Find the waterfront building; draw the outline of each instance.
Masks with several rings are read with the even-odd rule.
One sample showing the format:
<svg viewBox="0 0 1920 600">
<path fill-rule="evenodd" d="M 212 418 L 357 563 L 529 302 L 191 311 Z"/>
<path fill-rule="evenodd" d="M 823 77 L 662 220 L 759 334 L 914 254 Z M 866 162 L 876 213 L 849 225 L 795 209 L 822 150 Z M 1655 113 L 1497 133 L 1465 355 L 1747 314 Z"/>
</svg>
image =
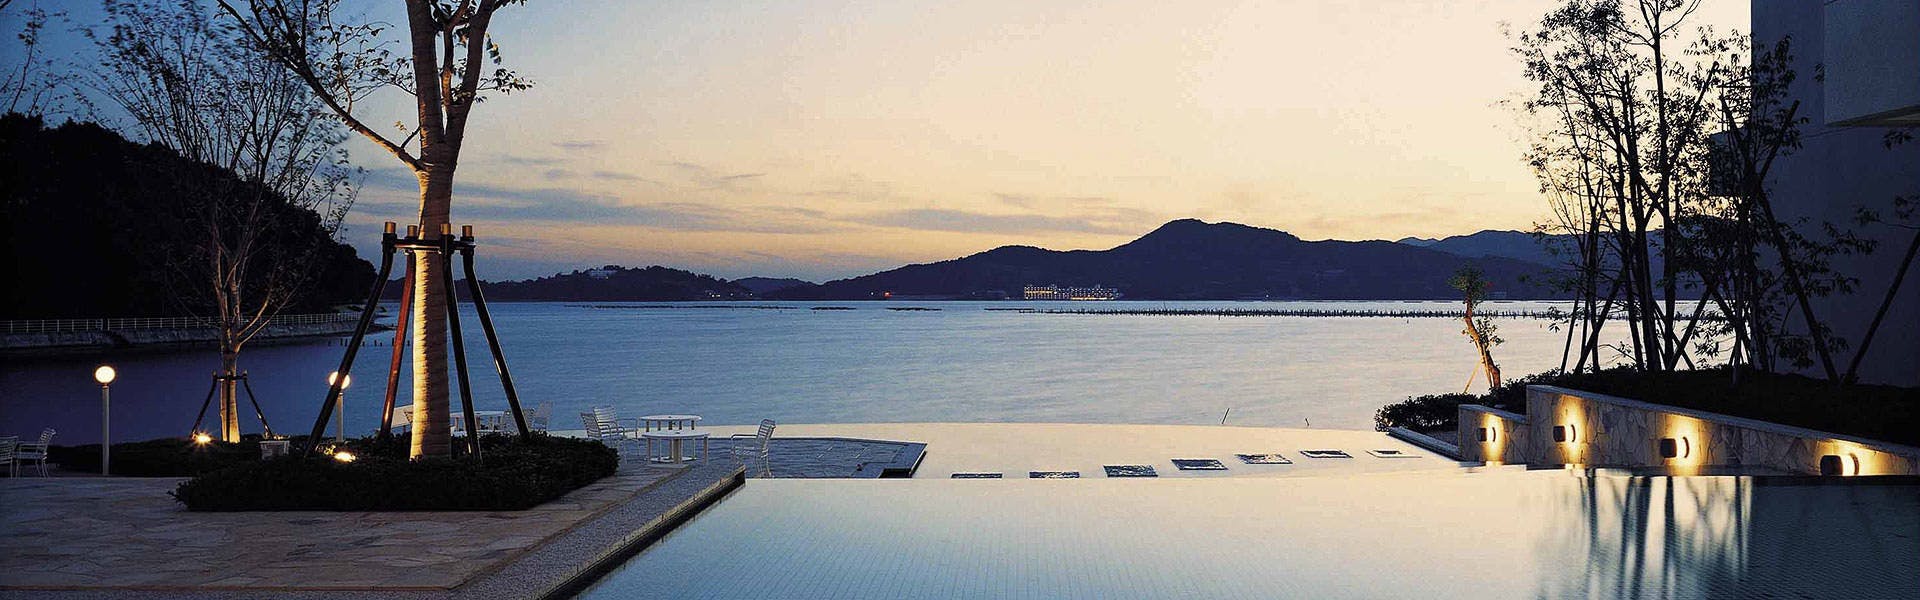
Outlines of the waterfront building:
<svg viewBox="0 0 1920 600">
<path fill-rule="evenodd" d="M 1055 300 L 1072 301 L 1115 300 L 1122 296 L 1120 290 L 1113 288 L 1108 288 L 1097 285 L 1085 287 L 1060 286 L 1052 285 L 1039 286 L 1029 285 L 1024 287 L 1022 297 L 1026 300 Z"/>
<path fill-rule="evenodd" d="M 1814 301 L 1817 314 L 1849 347 L 1835 355 L 1842 368 L 1863 340 L 1914 239 L 1914 230 L 1884 224 L 1854 225 L 1854 218 L 1862 208 L 1893 217 L 1896 198 L 1920 199 L 1920 139 L 1888 147 L 1886 136 L 1897 129 L 1920 126 L 1920 3 L 1912 0 L 1752 0 L 1751 21 L 1755 52 L 1769 50 L 1782 39 L 1790 39 L 1792 66 L 1797 75 L 1789 89 L 1787 103 L 1799 102 L 1802 147 L 1778 157 L 1770 174 L 1769 189 L 1780 218 L 1814 237 L 1825 222 L 1852 228 L 1855 234 L 1878 241 L 1878 249 L 1870 255 L 1836 257 L 1835 269 L 1861 282 L 1852 293 L 1836 293 Z M 1920 284 L 1910 276 L 1892 302 L 1859 371 L 1862 382 L 1911 386 L 1920 385 Z M 1805 332 L 1798 318 L 1788 320 L 1789 332 Z"/>
</svg>

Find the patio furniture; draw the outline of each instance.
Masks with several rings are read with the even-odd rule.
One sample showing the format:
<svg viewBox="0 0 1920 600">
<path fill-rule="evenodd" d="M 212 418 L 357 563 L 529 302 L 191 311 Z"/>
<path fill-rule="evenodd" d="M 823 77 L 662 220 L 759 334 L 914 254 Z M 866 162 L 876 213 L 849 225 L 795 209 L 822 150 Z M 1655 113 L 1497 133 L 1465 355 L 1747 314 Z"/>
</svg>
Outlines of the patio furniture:
<svg viewBox="0 0 1920 600">
<path fill-rule="evenodd" d="M 549 423 L 552 411 L 552 406 L 550 402 L 542 402 L 524 415 L 527 421 L 529 428 L 535 431 L 548 431 L 549 427 Z"/>
<path fill-rule="evenodd" d="M 768 461 L 768 450 L 771 438 L 776 427 L 775 420 L 765 419 L 760 422 L 757 432 L 753 434 L 735 434 L 729 437 L 729 451 L 733 458 L 745 464 L 758 459 L 764 474 L 770 475 L 770 465 Z"/>
<path fill-rule="evenodd" d="M 409 433 L 412 424 L 413 414 L 411 405 L 395 406 L 390 432 L 395 433 Z"/>
<path fill-rule="evenodd" d="M 19 464 L 17 458 L 17 454 L 19 443 L 17 435 L 0 437 L 0 464 L 6 467 L 10 476 L 17 476 Z"/>
<path fill-rule="evenodd" d="M 638 430 L 637 424 L 628 425 L 618 418 L 611 406 L 594 407 L 591 411 L 580 413 L 580 418 L 585 429 L 587 437 L 607 443 L 616 443 L 633 441 Z M 631 418 L 624 422 L 634 422 Z"/>
<path fill-rule="evenodd" d="M 643 416 L 640 419 L 642 423 L 642 431 L 685 429 L 695 429 L 701 417 L 697 415 L 683 414 L 660 414 Z"/>
<path fill-rule="evenodd" d="M 47 455 L 51 440 L 56 435 L 56 431 L 51 428 L 44 428 L 38 442 L 18 444 L 14 459 L 16 464 L 31 461 L 37 463 L 39 475 L 43 477 L 48 477 Z"/>
<path fill-rule="evenodd" d="M 507 416 L 505 411 L 491 410 L 475 410 L 474 414 L 477 425 L 474 429 L 481 435 L 500 432 L 508 427 L 506 426 Z M 451 414 L 450 427 L 450 435 L 457 436 L 467 435 L 467 427 L 464 414 L 456 412 Z"/>
<path fill-rule="evenodd" d="M 710 432 L 680 429 L 641 432 L 646 444 L 646 455 L 650 464 L 678 466 L 682 465 L 688 457 L 682 453 L 682 442 L 698 439 L 701 443 L 701 453 L 698 459 L 705 460 L 707 456 L 708 445 L 710 436 Z M 664 459 L 655 455 L 653 451 L 653 444 L 656 440 L 669 442 L 669 456 Z"/>
</svg>

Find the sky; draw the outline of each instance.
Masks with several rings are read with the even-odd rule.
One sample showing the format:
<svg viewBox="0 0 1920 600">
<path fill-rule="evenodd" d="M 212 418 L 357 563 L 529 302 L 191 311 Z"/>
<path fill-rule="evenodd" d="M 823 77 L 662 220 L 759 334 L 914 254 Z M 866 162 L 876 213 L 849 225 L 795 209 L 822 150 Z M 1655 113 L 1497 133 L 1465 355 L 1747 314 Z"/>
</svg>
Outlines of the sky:
<svg viewBox="0 0 1920 600">
<path fill-rule="evenodd" d="M 511 67 L 537 84 L 529 91 L 490 98 L 476 109 L 456 181 L 453 220 L 476 225 L 487 279 L 524 278 L 607 264 L 672 266 L 729 278 L 757 275 L 833 279 L 1019 244 L 1061 249 L 1112 248 L 1177 217 L 1229 221 L 1284 230 L 1307 239 L 1391 239 L 1528 228 L 1546 216 L 1546 205 L 1521 157 L 1526 143 L 1509 102 L 1529 90 L 1502 27 L 1524 28 L 1555 3 L 1539 0 L 1168 2 L 882 2 L 802 1 L 703 3 L 618 0 L 536 0 L 501 11 L 491 28 Z M 367 176 L 345 236 L 371 257 L 381 220 L 412 221 L 417 210 L 417 186 L 397 160 L 360 141 L 350 151 Z M 1697 23 L 1746 30 L 1746 1 L 1707 0 Z M 411 98 L 390 92 L 368 101 L 370 124 L 406 119 Z M 391 2 L 366 4 L 369 18 L 400 20 Z"/>
</svg>

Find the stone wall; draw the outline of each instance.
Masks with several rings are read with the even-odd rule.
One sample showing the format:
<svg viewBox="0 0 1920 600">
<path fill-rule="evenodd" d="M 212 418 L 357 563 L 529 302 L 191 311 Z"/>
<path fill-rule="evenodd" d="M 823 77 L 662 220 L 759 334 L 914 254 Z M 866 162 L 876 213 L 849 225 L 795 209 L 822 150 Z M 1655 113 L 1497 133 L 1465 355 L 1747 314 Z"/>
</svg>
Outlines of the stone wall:
<svg viewBox="0 0 1920 600">
<path fill-rule="evenodd" d="M 1711 467 L 1758 467 L 1793 473 L 1820 474 L 1824 456 L 1841 475 L 1920 475 L 1920 448 L 1633 400 L 1551 386 L 1528 386 L 1526 416 L 1475 405 L 1463 405 L 1459 411 L 1462 459 L 1550 466 L 1570 464 L 1607 467 L 1664 467 L 1682 471 Z M 1479 428 L 1499 428 L 1496 440 L 1479 443 Z"/>
<path fill-rule="evenodd" d="M 1527 416 L 1479 405 L 1461 405 L 1458 414 L 1458 437 L 1459 459 L 1463 461 L 1496 464 L 1528 464 L 1531 432 Z"/>
</svg>

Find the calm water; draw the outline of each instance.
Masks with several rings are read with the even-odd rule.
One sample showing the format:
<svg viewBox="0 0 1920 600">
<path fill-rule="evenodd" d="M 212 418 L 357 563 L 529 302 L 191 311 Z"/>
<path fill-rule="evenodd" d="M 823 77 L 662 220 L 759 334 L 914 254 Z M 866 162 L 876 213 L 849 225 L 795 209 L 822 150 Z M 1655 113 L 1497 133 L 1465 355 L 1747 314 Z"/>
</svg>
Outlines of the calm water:
<svg viewBox="0 0 1920 600">
<path fill-rule="evenodd" d="M 577 428 L 577 413 L 595 404 L 613 404 L 629 415 L 663 412 L 701 413 L 711 424 L 747 424 L 766 417 L 785 422 L 999 421 L 1217 424 L 1228 409 L 1231 424 L 1369 429 L 1375 408 L 1411 395 L 1461 390 L 1477 360 L 1456 319 L 1046 315 L 984 310 L 1056 303 L 872 302 L 866 303 L 716 303 L 731 306 L 788 306 L 791 311 L 692 307 L 610 309 L 551 303 L 500 303 L 494 313 L 523 403 L 552 403 L 554 428 Z M 206 395 L 218 356 L 208 350 L 106 356 L 121 372 L 112 390 L 115 440 L 185 435 Z M 99 356 L 60 359 L 9 359 L 0 370 L 0 434 L 35 434 L 46 425 L 60 429 L 59 443 L 98 441 L 100 396 L 89 375 Z M 286 345 L 254 345 L 241 358 L 269 421 L 281 432 L 304 432 L 313 425 L 326 381 L 345 349 L 339 339 Z M 1496 358 L 1509 378 L 1559 366 L 1563 336 L 1539 320 L 1502 320 Z M 346 399 L 349 431 L 367 433 L 377 427 L 391 332 L 361 351 Z M 468 348 L 478 408 L 506 407 L 475 319 L 468 314 Z M 1108 302 L 1073 307 L 1201 307 L 1452 308 L 1450 303 L 1358 303 Z M 1496 303 L 1499 309 L 1542 308 L 1544 303 Z M 856 310 L 810 311 L 812 306 L 850 306 Z M 938 308 L 934 311 L 892 311 L 903 306 Z M 259 431 L 248 417 L 242 430 Z"/>
<path fill-rule="evenodd" d="M 604 578 L 581 598 L 1265 598 L 1920 598 L 1920 488 L 1907 485 L 1769 485 L 1742 477 L 1582 477 L 1558 471 L 1255 479 L 912 480 L 824 481 L 755 479 Z"/>
</svg>

